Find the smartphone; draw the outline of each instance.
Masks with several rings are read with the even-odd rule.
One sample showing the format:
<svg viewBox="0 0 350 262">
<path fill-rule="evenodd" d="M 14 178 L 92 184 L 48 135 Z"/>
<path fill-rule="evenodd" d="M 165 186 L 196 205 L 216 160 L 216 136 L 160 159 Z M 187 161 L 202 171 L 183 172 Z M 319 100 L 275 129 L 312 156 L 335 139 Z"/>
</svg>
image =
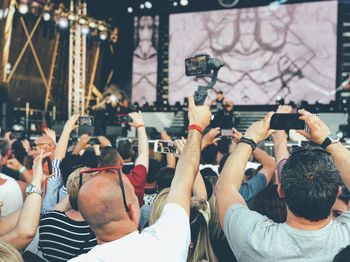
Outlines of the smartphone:
<svg viewBox="0 0 350 262">
<path fill-rule="evenodd" d="M 89 141 L 89 144 L 92 145 L 96 144 L 100 144 L 99 140 L 97 136 L 92 136 Z"/>
<path fill-rule="evenodd" d="M 201 76 L 210 74 L 210 67 L 208 66 L 208 62 L 210 58 L 210 56 L 205 54 L 201 55 L 198 55 L 194 57 L 186 58 L 185 61 L 185 66 L 186 76 Z"/>
<path fill-rule="evenodd" d="M 224 137 L 232 137 L 233 135 L 233 130 L 231 129 L 221 129 L 221 136 Z"/>
<path fill-rule="evenodd" d="M 155 140 L 154 143 L 154 152 L 156 152 L 166 154 L 178 154 L 178 151 L 174 141 L 167 141 L 159 140 Z"/>
<path fill-rule="evenodd" d="M 94 117 L 92 116 L 80 116 L 78 121 L 78 125 L 81 126 L 93 126 L 94 124 Z"/>
<path fill-rule="evenodd" d="M 125 123 L 129 123 L 133 121 L 132 120 L 131 117 L 127 114 L 117 114 L 116 117 L 116 122 L 119 124 Z"/>
<path fill-rule="evenodd" d="M 43 164 L 47 163 L 48 170 L 50 175 L 52 174 L 52 166 L 51 159 L 49 157 L 45 157 L 43 160 Z"/>
<path fill-rule="evenodd" d="M 271 119 L 270 126 L 271 129 L 280 130 L 291 130 L 289 129 L 301 130 L 305 129 L 305 121 L 298 118 L 302 115 L 298 114 L 279 114 L 275 113 L 272 117 Z"/>
</svg>

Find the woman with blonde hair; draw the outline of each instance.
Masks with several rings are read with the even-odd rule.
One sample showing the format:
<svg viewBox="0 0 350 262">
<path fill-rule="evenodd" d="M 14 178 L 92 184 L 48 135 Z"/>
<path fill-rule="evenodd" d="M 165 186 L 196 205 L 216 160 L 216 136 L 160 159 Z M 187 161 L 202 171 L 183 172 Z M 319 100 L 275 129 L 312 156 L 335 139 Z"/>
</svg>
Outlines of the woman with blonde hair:
<svg viewBox="0 0 350 262">
<path fill-rule="evenodd" d="M 216 262 L 217 260 L 210 243 L 208 224 L 210 217 L 210 210 L 208 202 L 204 198 L 200 197 L 192 197 L 191 200 L 190 221 L 191 233 L 191 242 L 187 260 L 187 262 L 194 262 L 203 261 Z M 157 197 L 150 216 L 149 225 L 153 225 L 158 218 L 159 218 L 166 201 L 170 188 L 166 188 L 161 191 Z"/>
</svg>

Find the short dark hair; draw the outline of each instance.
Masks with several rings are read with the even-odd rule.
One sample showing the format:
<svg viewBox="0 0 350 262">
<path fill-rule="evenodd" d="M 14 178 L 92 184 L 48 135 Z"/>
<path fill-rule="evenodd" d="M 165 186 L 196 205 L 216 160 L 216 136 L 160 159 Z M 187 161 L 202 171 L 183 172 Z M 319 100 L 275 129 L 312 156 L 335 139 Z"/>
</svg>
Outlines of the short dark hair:
<svg viewBox="0 0 350 262">
<path fill-rule="evenodd" d="M 148 172 L 146 180 L 147 183 L 152 183 L 156 181 L 156 179 L 157 175 L 161 168 L 162 167 L 160 162 L 154 159 L 149 159 L 149 165 Z"/>
<path fill-rule="evenodd" d="M 2 157 L 6 156 L 6 155 L 10 149 L 11 148 L 10 141 L 8 141 L 8 140 L 4 138 L 0 138 L 0 152 L 2 156 Z"/>
<path fill-rule="evenodd" d="M 201 156 L 203 164 L 216 164 L 216 159 L 218 152 L 218 147 L 214 145 L 208 145 L 206 148 L 205 147 L 201 153 Z"/>
<path fill-rule="evenodd" d="M 330 214 L 331 209 L 337 197 L 337 195 L 341 181 L 338 170 L 335 165 L 333 160 L 328 152 L 318 147 L 304 147 L 294 151 L 286 162 L 281 173 L 281 183 L 284 193 L 287 205 L 293 214 L 299 217 L 312 221 L 319 221 L 327 218 Z"/>
<path fill-rule="evenodd" d="M 350 245 L 347 246 L 341 250 L 340 251 L 335 257 L 334 256 L 333 262 L 348 262 L 350 257 Z"/>
<path fill-rule="evenodd" d="M 157 176 L 158 192 L 159 192 L 165 188 L 170 187 L 175 173 L 175 169 L 174 168 L 170 168 L 167 167 L 163 168 L 158 172 Z"/>
<path fill-rule="evenodd" d="M 130 158 L 132 155 L 132 145 L 130 141 L 128 140 L 119 140 L 117 144 L 117 149 L 119 153 L 124 160 Z"/>
<path fill-rule="evenodd" d="M 75 170 L 84 166 L 82 158 L 80 155 L 67 154 L 62 160 L 59 166 L 62 179 L 62 183 L 66 186 L 69 175 L 75 171 Z"/>
<path fill-rule="evenodd" d="M 99 162 L 99 166 L 102 167 L 112 167 L 119 166 L 120 164 L 120 156 L 117 150 L 117 149 L 110 147 L 105 147 L 101 149 L 101 154 Z"/>
</svg>

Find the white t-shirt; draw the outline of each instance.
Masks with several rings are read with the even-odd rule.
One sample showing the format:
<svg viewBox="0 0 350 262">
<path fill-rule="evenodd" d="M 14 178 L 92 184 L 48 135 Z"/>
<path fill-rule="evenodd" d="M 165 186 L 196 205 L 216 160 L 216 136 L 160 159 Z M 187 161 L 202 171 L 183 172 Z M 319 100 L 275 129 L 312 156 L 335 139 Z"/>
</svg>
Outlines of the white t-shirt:
<svg viewBox="0 0 350 262">
<path fill-rule="evenodd" d="M 0 199 L 3 203 L 3 207 L 1 207 L 1 216 L 6 216 L 10 214 L 23 206 L 23 198 L 21 189 L 19 185 L 15 179 L 4 174 L 0 173 L 0 177 L 3 179 L 7 180 L 4 184 L 0 186 Z"/>
<path fill-rule="evenodd" d="M 95 247 L 86 254 L 81 255 L 68 261 L 75 262 L 112 262 L 119 261 L 138 262 L 142 261 L 163 262 L 185 262 L 187 258 L 189 245 L 191 240 L 190 233 L 189 217 L 183 208 L 176 204 L 171 203 L 165 205 L 160 217 L 155 224 L 145 229 L 140 234 L 137 230 L 119 239 Z"/>
</svg>

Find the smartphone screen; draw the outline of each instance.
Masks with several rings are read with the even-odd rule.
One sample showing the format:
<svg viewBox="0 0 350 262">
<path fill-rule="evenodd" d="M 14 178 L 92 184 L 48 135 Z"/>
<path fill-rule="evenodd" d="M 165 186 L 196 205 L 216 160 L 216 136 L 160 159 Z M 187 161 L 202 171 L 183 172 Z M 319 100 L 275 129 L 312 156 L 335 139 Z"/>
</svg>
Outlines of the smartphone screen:
<svg viewBox="0 0 350 262">
<path fill-rule="evenodd" d="M 154 145 L 154 151 L 159 153 L 168 154 L 178 154 L 178 151 L 174 141 L 169 141 L 155 140 Z"/>
<path fill-rule="evenodd" d="M 305 129 L 305 121 L 298 119 L 302 115 L 298 114 L 279 114 L 275 113 L 272 117 L 271 119 L 270 126 L 271 129 L 280 130 L 291 130 L 289 129 L 301 130 Z"/>
<path fill-rule="evenodd" d="M 185 64 L 186 76 L 195 76 L 206 75 L 210 73 L 210 68 L 208 67 L 209 55 L 199 55 L 201 56 L 197 56 L 185 59 Z"/>
<path fill-rule="evenodd" d="M 94 124 L 94 117 L 92 116 L 80 116 L 78 122 L 79 126 L 93 126 Z"/>
<path fill-rule="evenodd" d="M 231 129 L 221 129 L 221 136 L 224 137 L 232 137 L 233 133 L 233 130 Z"/>
<path fill-rule="evenodd" d="M 127 114 L 117 114 L 116 117 L 116 122 L 120 124 L 124 123 L 128 123 L 132 122 L 132 121 L 131 117 Z"/>
</svg>

